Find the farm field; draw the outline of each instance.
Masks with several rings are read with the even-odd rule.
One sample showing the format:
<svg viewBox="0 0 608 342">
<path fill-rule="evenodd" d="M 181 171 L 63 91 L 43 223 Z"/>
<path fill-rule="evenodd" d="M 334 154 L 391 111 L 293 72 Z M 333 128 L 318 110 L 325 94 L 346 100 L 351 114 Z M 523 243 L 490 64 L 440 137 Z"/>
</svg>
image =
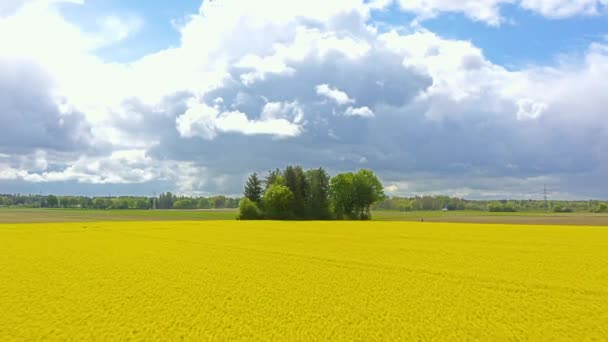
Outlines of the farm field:
<svg viewBox="0 0 608 342">
<path fill-rule="evenodd" d="M 491 224 L 513 224 L 536 225 L 575 225 L 598 226 L 608 226 L 608 215 L 604 214 L 577 212 L 573 213 L 519 212 L 504 213 L 477 211 L 451 211 L 447 212 L 439 211 L 414 211 L 410 212 L 388 211 L 377 211 L 373 213 L 373 219 L 379 221 L 419 221 L 422 219 L 426 222 L 478 223 Z"/>
<path fill-rule="evenodd" d="M 607 227 L 505 225 L 403 222 L 242 222 L 231 221 L 97 222 L 0 225 L 0 341 L 68 340 L 194 340 L 498 340 L 608 340 L 608 231 Z"/>
<path fill-rule="evenodd" d="M 0 223 L 28 223 L 118 221 L 171 221 L 228 220 L 235 220 L 238 214 L 237 209 L 185 210 L 104 210 L 82 209 L 36 209 L 14 208 L 0 208 Z M 419 221 L 423 219 L 427 222 L 482 223 L 521 224 L 575 225 L 608 226 L 608 214 L 580 213 L 555 213 L 533 212 L 499 213 L 476 211 L 418 211 L 406 212 L 381 210 L 372 212 L 373 221 Z"/>
<path fill-rule="evenodd" d="M 188 220 L 192 221 L 203 220 L 234 220 L 238 212 L 234 209 L 192 210 L 106 210 L 84 209 L 44 209 L 0 208 L 0 223 L 34 223 L 39 222 L 43 223 L 54 222 L 81 222 L 104 221 L 169 221 Z"/>
</svg>

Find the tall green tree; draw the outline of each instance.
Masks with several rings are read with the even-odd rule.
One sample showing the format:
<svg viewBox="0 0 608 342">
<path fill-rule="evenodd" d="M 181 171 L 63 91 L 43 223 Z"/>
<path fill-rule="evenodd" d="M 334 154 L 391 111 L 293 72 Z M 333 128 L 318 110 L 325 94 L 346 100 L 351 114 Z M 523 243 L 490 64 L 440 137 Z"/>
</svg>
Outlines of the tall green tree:
<svg viewBox="0 0 608 342">
<path fill-rule="evenodd" d="M 283 176 L 285 184 L 293 194 L 294 197 L 291 210 L 297 218 L 302 219 L 307 218 L 307 200 L 309 193 L 309 188 L 306 176 L 301 166 L 288 166 L 283 173 Z"/>
<path fill-rule="evenodd" d="M 363 220 L 371 218 L 371 205 L 384 199 L 385 197 L 382 184 L 373 172 L 369 170 L 363 169 L 355 173 L 347 173 L 339 174 L 332 178 L 330 182 L 330 191 L 333 208 L 337 218 L 361 219 Z"/>
<path fill-rule="evenodd" d="M 332 208 L 337 219 L 351 218 L 351 219 L 355 218 L 354 209 L 355 211 L 355 203 L 352 188 L 353 190 L 354 174 L 352 173 L 344 173 L 334 176 L 330 181 L 330 196 Z"/>
<path fill-rule="evenodd" d="M 175 198 L 171 192 L 166 192 L 168 193 L 161 193 L 158 200 L 157 207 L 159 209 L 172 209 L 173 207 L 173 203 L 174 203 L 176 199 Z"/>
<path fill-rule="evenodd" d="M 309 194 L 307 198 L 308 218 L 316 220 L 326 220 L 331 218 L 329 195 L 330 189 L 330 177 L 326 171 L 322 168 L 316 169 L 306 171 L 306 177 L 309 188 Z"/>
<path fill-rule="evenodd" d="M 257 173 L 253 173 L 248 179 L 244 191 L 244 196 L 254 203 L 259 204 L 261 201 L 263 195 L 263 191 L 262 182 L 258 177 Z"/>
<path fill-rule="evenodd" d="M 270 171 L 269 171 L 264 180 L 265 191 L 266 190 L 267 190 L 273 185 L 277 184 L 284 185 L 284 180 L 282 174 L 282 172 L 278 169 Z"/>
<path fill-rule="evenodd" d="M 371 205 L 384 199 L 385 197 L 382 184 L 377 177 L 371 170 L 362 169 L 353 175 L 353 188 L 352 190 L 354 198 L 354 205 L 355 213 L 359 219 L 371 219 Z"/>
</svg>

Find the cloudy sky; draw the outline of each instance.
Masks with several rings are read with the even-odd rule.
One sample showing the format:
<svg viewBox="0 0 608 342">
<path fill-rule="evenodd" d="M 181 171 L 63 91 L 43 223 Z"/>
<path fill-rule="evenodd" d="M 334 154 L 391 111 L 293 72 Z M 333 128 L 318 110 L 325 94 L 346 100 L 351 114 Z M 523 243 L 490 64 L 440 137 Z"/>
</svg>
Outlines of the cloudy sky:
<svg viewBox="0 0 608 342">
<path fill-rule="evenodd" d="M 296 1 L 262 0 L 191 0 L 169 1 L 108 0 L 1 0 L 0 5 L 0 193 L 110 194 L 150 194 L 167 191 L 191 195 L 240 194 L 246 174 L 296 164 L 308 167 L 324 166 L 331 173 L 368 167 L 378 173 L 390 195 L 445 194 L 476 198 L 540 198 L 545 183 L 555 198 L 608 198 L 608 0 L 318 0 Z"/>
</svg>

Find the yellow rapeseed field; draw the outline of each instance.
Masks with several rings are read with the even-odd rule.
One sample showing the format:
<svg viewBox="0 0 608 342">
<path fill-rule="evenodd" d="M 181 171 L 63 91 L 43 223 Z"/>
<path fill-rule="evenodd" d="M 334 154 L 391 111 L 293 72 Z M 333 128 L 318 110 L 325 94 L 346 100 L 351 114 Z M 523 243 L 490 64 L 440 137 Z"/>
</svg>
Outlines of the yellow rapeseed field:
<svg viewBox="0 0 608 342">
<path fill-rule="evenodd" d="M 459 340 L 608 341 L 608 227 L 519 226 L 388 222 L 265 222 L 211 221 L 203 222 L 60 223 L 56 224 L 0 225 L 0 341 L 72 340 L 158 341 L 193 340 L 316 340 L 329 341 L 352 340 Z"/>
</svg>

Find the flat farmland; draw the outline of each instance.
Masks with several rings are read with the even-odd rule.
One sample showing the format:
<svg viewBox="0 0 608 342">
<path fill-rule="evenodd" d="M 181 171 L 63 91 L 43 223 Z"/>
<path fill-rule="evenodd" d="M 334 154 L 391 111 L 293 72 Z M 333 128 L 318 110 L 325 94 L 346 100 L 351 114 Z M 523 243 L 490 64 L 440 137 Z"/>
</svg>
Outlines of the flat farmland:
<svg viewBox="0 0 608 342">
<path fill-rule="evenodd" d="M 235 220 L 238 214 L 237 209 L 183 210 L 105 210 L 83 209 L 36 209 L 14 208 L 0 208 L 0 223 L 33 223 L 66 222 L 134 221 L 194 221 L 217 220 Z M 608 214 L 580 213 L 555 213 L 533 212 L 497 213 L 478 211 L 414 211 L 410 212 L 388 211 L 372 211 L 373 220 L 380 221 L 414 221 L 466 223 L 544 225 L 573 225 L 608 226 Z"/>
<path fill-rule="evenodd" d="M 116 221 L 172 221 L 187 220 L 191 221 L 202 220 L 235 220 L 238 212 L 234 209 L 190 210 L 105 210 L 83 209 L 36 209 L 14 208 L 0 208 L 0 223 L 27 223 L 72 222 Z"/>
<path fill-rule="evenodd" d="M 377 211 L 373 213 L 373 219 L 381 221 L 410 221 L 441 222 L 464 223 L 502 224 L 545 225 L 573 225 L 578 226 L 582 225 L 593 226 L 608 226 L 608 214 L 601 214 L 585 212 L 566 213 L 526 212 L 501 213 L 480 211 L 414 211 L 410 212 L 388 211 Z"/>
<path fill-rule="evenodd" d="M 0 341 L 167 340 L 495 340 L 608 340 L 608 231 L 606 227 L 468 224 L 424 222 L 243 222 L 233 221 L 96 222 L 0 225 Z"/>
</svg>

